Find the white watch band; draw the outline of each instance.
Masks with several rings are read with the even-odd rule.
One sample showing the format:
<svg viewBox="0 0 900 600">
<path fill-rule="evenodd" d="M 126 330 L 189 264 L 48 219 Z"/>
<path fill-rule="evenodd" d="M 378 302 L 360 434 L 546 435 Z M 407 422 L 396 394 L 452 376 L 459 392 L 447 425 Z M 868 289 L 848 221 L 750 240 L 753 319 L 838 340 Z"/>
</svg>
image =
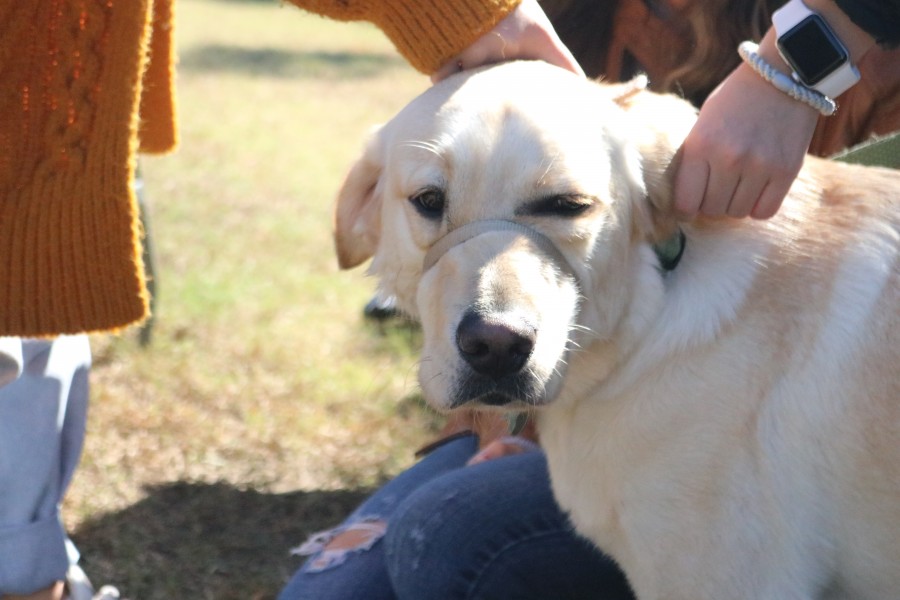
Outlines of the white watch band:
<svg viewBox="0 0 900 600">
<path fill-rule="evenodd" d="M 811 87 L 829 98 L 835 98 L 858 82 L 860 78 L 860 74 L 854 65 L 848 60 L 832 73 Z M 811 10 L 800 0 L 790 0 L 785 5 L 773 13 L 772 20 L 777 36 L 781 37 L 804 19 L 817 13 Z"/>
</svg>

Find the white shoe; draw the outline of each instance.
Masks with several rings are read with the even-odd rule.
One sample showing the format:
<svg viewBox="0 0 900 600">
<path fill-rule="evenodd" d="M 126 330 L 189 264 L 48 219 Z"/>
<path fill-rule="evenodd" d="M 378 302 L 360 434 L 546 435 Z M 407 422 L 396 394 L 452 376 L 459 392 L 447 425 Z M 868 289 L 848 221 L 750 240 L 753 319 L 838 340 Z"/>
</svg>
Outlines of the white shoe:
<svg viewBox="0 0 900 600">
<path fill-rule="evenodd" d="M 76 564 L 72 564 L 68 570 L 66 580 L 66 591 L 65 600 L 120 600 L 120 593 L 116 587 L 109 585 L 103 586 L 96 594 L 93 587 L 84 571 Z"/>
<path fill-rule="evenodd" d="M 120 600 L 120 594 L 117 588 L 111 585 L 105 585 L 95 594 L 92 600 Z"/>
</svg>

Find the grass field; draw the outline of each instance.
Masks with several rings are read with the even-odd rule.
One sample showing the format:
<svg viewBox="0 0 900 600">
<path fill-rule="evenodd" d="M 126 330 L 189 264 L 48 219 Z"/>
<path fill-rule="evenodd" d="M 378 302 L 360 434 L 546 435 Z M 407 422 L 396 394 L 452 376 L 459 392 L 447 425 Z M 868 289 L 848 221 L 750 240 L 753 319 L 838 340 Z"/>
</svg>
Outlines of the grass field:
<svg viewBox="0 0 900 600">
<path fill-rule="evenodd" d="M 174 155 L 142 159 L 157 270 L 158 306 L 150 346 L 140 347 L 136 332 L 92 339 L 95 363 L 87 440 L 82 462 L 63 509 L 67 524 L 83 555 L 83 565 L 95 583 L 114 583 L 131 600 L 186 598 L 271 599 L 300 562 L 288 552 L 310 532 L 333 524 L 374 485 L 412 463 L 412 451 L 438 423 L 419 401 L 415 376 L 416 331 L 404 326 L 377 327 L 364 322 L 360 311 L 374 289 L 362 272 L 339 273 L 332 251 L 331 214 L 334 193 L 372 124 L 385 120 L 429 83 L 409 68 L 379 31 L 368 25 L 333 23 L 272 0 L 179 0 L 177 21 L 180 148 Z"/>
</svg>

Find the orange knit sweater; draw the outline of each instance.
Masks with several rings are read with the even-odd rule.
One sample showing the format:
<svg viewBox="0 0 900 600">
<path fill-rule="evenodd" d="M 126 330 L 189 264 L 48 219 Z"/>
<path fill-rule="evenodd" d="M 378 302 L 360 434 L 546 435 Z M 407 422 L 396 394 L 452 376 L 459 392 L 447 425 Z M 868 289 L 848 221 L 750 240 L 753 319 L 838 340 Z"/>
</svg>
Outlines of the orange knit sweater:
<svg viewBox="0 0 900 600">
<path fill-rule="evenodd" d="M 141 320 L 148 315 L 148 299 L 141 256 L 141 232 L 133 186 L 136 152 L 169 152 L 176 144 L 173 84 L 173 0 L 0 0 L 0 169 L 0 335 L 40 336 L 91 331 L 115 330 Z M 380 26 L 414 67 L 428 73 L 472 42 L 512 10 L 520 0 L 290 0 L 301 7 L 340 20 L 368 20 Z"/>
</svg>

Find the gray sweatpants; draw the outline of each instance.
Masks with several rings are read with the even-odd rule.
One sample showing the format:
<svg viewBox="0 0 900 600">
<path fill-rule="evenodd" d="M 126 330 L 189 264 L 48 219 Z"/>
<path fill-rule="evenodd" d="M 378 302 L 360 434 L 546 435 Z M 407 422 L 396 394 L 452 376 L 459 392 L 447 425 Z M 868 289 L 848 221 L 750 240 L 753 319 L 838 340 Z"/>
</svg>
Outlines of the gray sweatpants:
<svg viewBox="0 0 900 600">
<path fill-rule="evenodd" d="M 0 338 L 0 594 L 30 594 L 64 578 L 70 563 L 67 537 L 60 518 L 60 503 L 79 460 L 84 438 L 88 400 L 88 376 L 92 360 L 87 336 L 69 336 L 50 340 L 21 340 L 14 338 Z"/>
</svg>

